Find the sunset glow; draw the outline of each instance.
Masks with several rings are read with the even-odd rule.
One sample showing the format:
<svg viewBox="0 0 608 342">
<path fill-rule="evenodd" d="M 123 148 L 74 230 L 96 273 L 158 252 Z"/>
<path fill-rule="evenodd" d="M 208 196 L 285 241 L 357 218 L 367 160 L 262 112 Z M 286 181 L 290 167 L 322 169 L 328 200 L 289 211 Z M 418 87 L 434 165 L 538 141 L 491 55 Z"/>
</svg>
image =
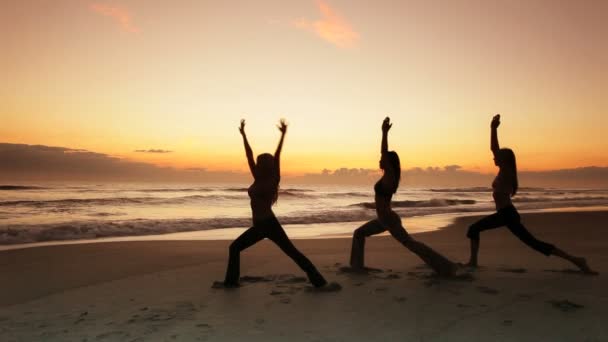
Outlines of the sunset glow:
<svg viewBox="0 0 608 342">
<path fill-rule="evenodd" d="M 608 4 L 603 1 L 570 2 L 536 1 L 530 2 L 476 1 L 474 5 L 460 1 L 381 1 L 373 3 L 347 0 L 234 2 L 188 1 L 179 6 L 169 2 L 60 0 L 42 3 L 26 0 L 7 3 L 0 13 L 0 35 L 3 51 L 0 61 L 4 81 L 0 87 L 0 142 L 84 149 L 122 158 L 178 168 L 204 168 L 208 170 L 245 171 L 247 167 L 237 126 L 241 118 L 247 118 L 247 131 L 255 153 L 274 151 L 279 135 L 275 125 L 282 116 L 290 123 L 284 150 L 284 173 L 294 175 L 344 167 L 376 169 L 378 165 L 382 119 L 388 115 L 394 121 L 389 146 L 400 153 L 404 167 L 459 165 L 468 170 L 491 172 L 494 168 L 489 148 L 489 124 L 493 113 L 502 113 L 501 143 L 516 150 L 521 170 L 541 170 L 608 165 L 606 130 L 608 103 L 608 45 L 606 41 Z"/>
</svg>

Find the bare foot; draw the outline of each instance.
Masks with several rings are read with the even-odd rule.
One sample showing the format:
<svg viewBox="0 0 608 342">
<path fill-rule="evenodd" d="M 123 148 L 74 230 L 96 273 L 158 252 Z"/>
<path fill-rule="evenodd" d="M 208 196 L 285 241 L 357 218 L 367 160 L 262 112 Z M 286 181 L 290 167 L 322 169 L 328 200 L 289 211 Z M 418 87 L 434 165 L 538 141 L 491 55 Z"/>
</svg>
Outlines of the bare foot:
<svg viewBox="0 0 608 342">
<path fill-rule="evenodd" d="M 574 262 L 580 269 L 584 274 L 591 275 L 599 275 L 599 273 L 590 269 L 589 264 L 588 266 L 587 261 L 586 259 L 581 257 L 582 258 L 576 258 L 575 262 Z"/>
</svg>

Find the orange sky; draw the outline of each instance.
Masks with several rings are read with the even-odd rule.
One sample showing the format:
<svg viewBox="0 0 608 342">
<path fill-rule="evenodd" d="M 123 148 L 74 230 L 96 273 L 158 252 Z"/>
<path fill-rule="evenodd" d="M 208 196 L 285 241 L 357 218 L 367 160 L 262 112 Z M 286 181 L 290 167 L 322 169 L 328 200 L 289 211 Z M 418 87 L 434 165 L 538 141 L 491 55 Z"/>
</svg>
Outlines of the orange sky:
<svg viewBox="0 0 608 342">
<path fill-rule="evenodd" d="M 240 117 L 248 119 L 248 131 L 255 153 L 273 151 L 279 134 L 274 125 L 281 116 L 290 122 L 282 169 L 291 174 L 343 167 L 377 168 L 381 120 L 387 114 L 394 119 L 389 146 L 400 153 L 404 167 L 457 164 L 472 170 L 490 171 L 494 168 L 488 147 L 490 116 L 502 112 L 501 144 L 515 149 L 521 169 L 537 170 L 608 164 L 608 141 L 605 137 L 608 81 L 607 1 L 378 1 L 290 1 L 182 1 L 179 6 L 165 1 L 135 0 L 109 1 L 64 0 L 46 1 L 11 0 L 0 11 L 0 67 L 3 77 L 0 87 L 0 142 L 50 145 L 84 149 L 137 160 L 178 167 L 203 167 L 213 170 L 244 170 L 246 166 L 237 127 Z M 171 153 L 133 152 L 158 148 Z"/>
</svg>

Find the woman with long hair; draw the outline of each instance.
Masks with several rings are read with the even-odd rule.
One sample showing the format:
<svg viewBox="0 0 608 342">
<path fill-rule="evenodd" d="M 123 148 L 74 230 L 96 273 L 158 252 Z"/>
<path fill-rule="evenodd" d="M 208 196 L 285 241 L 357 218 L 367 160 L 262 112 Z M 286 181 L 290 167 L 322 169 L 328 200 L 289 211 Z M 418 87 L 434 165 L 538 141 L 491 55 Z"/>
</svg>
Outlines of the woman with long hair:
<svg viewBox="0 0 608 342">
<path fill-rule="evenodd" d="M 286 121 L 281 120 L 278 127 L 281 132 L 281 137 L 274 156 L 268 153 L 260 154 L 254 162 L 253 152 L 248 142 L 245 132 L 245 120 L 241 120 L 241 124 L 239 130 L 242 135 L 248 164 L 254 180 L 253 184 L 248 188 L 253 220 L 253 226 L 240 235 L 229 247 L 229 259 L 224 283 L 224 287 L 239 287 L 240 265 L 240 252 L 265 238 L 270 239 L 301 268 L 305 271 L 311 283 L 316 287 L 322 287 L 328 283 L 315 267 L 291 242 L 273 212 L 271 207 L 277 201 L 280 178 L 280 156 L 287 127 Z"/>
<path fill-rule="evenodd" d="M 535 250 L 547 256 L 554 255 L 569 261 L 578 267 L 585 274 L 598 274 L 590 269 L 585 258 L 573 256 L 567 253 L 551 244 L 536 239 L 524 226 L 520 220 L 520 216 L 512 203 L 511 199 L 518 191 L 518 181 L 515 153 L 510 148 L 500 148 L 498 143 L 497 130 L 500 124 L 500 114 L 493 117 L 491 124 L 491 147 L 494 157 L 494 163 L 500 169 L 492 184 L 494 200 L 497 212 L 474 223 L 468 229 L 467 236 L 470 240 L 470 258 L 468 265 L 476 268 L 478 264 L 478 253 L 480 242 L 480 232 L 487 230 L 505 226 L 523 242 Z"/>
<path fill-rule="evenodd" d="M 411 237 L 405 229 L 398 214 L 391 209 L 391 200 L 399 185 L 401 172 L 399 156 L 395 151 L 388 151 L 388 132 L 392 126 L 390 118 L 386 117 L 383 122 L 382 127 L 381 158 L 378 165 L 384 173 L 374 187 L 377 218 L 366 223 L 354 231 L 352 245 L 350 263 L 352 270 L 364 270 L 364 249 L 366 237 L 377 234 L 388 230 L 393 237 L 407 248 L 418 256 L 437 273 L 444 276 L 451 276 L 455 275 L 459 267 L 455 264 L 429 247 Z"/>
</svg>

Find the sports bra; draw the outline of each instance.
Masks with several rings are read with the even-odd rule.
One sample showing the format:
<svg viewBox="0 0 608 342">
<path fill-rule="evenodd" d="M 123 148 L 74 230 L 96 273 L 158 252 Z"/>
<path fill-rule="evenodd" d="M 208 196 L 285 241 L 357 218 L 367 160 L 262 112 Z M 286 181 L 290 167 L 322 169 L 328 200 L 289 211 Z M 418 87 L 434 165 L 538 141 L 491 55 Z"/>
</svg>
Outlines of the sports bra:
<svg viewBox="0 0 608 342">
<path fill-rule="evenodd" d="M 248 194 L 251 199 L 258 199 L 264 201 L 271 201 L 274 199 L 276 192 L 271 190 L 272 191 L 268 191 L 269 189 L 259 185 L 254 182 L 248 189 Z"/>
<path fill-rule="evenodd" d="M 385 188 L 382 183 L 382 180 L 379 180 L 379 181 L 375 183 L 374 188 L 375 194 L 382 197 L 392 197 L 393 193 L 394 192 L 390 190 Z"/>
</svg>

